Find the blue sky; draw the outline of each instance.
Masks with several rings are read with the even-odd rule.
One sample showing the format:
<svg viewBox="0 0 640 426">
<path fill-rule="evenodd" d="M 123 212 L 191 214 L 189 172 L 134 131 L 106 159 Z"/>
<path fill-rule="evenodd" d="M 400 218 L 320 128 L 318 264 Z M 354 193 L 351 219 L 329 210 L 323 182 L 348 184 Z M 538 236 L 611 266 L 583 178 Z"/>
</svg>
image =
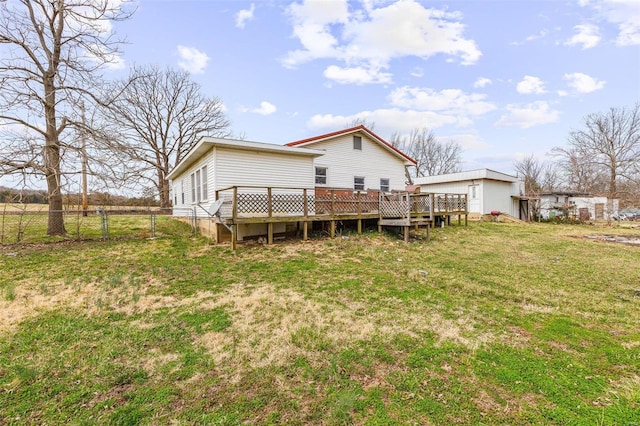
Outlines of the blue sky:
<svg viewBox="0 0 640 426">
<path fill-rule="evenodd" d="M 429 127 L 439 139 L 459 142 L 463 148 L 463 170 L 485 167 L 511 173 L 514 160 L 530 153 L 543 157 L 555 146 L 564 146 L 569 130 L 581 127 L 584 115 L 617 106 L 630 106 L 640 100 L 640 0 L 520 1 L 466 1 L 432 2 L 413 0 L 228 1 L 212 0 L 138 0 L 138 10 L 130 20 L 113 24 L 116 33 L 128 39 L 118 63 L 105 75 L 113 78 L 125 76 L 130 65 L 154 64 L 179 67 L 190 71 L 207 96 L 217 96 L 223 101 L 234 132 L 250 140 L 281 144 L 343 128 L 356 118 L 375 123 L 374 131 L 385 139 L 395 132 L 406 134 L 414 128 Z"/>
</svg>

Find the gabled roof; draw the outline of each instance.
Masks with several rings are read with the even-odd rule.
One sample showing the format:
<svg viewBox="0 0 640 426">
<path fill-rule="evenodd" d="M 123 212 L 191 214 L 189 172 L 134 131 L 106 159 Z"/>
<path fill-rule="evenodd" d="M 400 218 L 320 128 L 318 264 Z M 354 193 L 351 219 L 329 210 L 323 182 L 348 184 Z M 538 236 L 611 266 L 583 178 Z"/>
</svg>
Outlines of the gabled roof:
<svg viewBox="0 0 640 426">
<path fill-rule="evenodd" d="M 191 165 L 197 161 L 213 147 L 221 147 L 239 150 L 246 150 L 264 152 L 272 152 L 295 156 L 304 156 L 317 157 L 325 154 L 324 152 L 317 150 L 302 148 L 294 148 L 286 146 L 260 142 L 220 138 L 206 137 L 201 137 L 196 144 L 185 156 L 167 176 L 167 179 L 173 179 L 188 169 Z"/>
<path fill-rule="evenodd" d="M 433 176 L 419 177 L 414 179 L 414 184 L 421 185 L 441 183 L 457 182 L 471 180 L 483 180 L 481 179 L 509 182 L 516 182 L 520 181 L 517 177 L 485 168 L 486 169 L 482 169 L 446 174 Z"/>
<path fill-rule="evenodd" d="M 293 147 L 301 147 L 313 144 L 340 136 L 356 133 L 364 133 L 375 142 L 394 155 L 404 160 L 406 165 L 416 165 L 416 160 L 415 160 L 390 144 L 363 125 L 349 128 L 338 131 L 317 136 L 293 142 L 287 143 L 286 146 Z"/>
</svg>

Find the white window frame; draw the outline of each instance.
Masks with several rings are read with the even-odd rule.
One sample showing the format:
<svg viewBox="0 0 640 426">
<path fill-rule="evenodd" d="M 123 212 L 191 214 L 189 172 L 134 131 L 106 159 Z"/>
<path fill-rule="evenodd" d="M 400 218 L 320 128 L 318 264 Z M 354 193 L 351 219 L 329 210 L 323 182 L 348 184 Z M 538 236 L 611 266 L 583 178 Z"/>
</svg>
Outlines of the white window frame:
<svg viewBox="0 0 640 426">
<path fill-rule="evenodd" d="M 383 192 L 390 192 L 390 179 L 388 178 L 380 178 L 380 190 Z M 383 182 L 387 181 L 386 182 L 386 183 Z"/>
<path fill-rule="evenodd" d="M 207 165 L 204 165 L 201 170 L 202 172 L 201 176 L 202 182 L 201 186 L 202 188 L 202 200 L 207 202 L 208 198 L 208 170 Z"/>
<path fill-rule="evenodd" d="M 353 135 L 353 149 L 356 150 L 362 151 L 362 137 L 357 135 Z"/>
<path fill-rule="evenodd" d="M 328 167 L 320 166 L 315 166 L 314 173 L 314 177 L 315 185 L 327 185 L 328 179 Z M 324 182 L 318 182 L 319 177 L 320 178 L 324 178 Z M 324 175 L 318 173 L 319 170 L 324 170 Z"/>
<path fill-rule="evenodd" d="M 192 204 L 196 203 L 196 190 L 195 177 L 195 173 L 191 173 L 190 177 L 191 179 L 191 200 L 190 200 Z"/>
<path fill-rule="evenodd" d="M 364 191 L 365 189 L 365 177 L 361 176 L 354 176 L 354 190 L 359 191 Z M 358 183 L 358 180 L 361 180 L 361 183 Z"/>
</svg>

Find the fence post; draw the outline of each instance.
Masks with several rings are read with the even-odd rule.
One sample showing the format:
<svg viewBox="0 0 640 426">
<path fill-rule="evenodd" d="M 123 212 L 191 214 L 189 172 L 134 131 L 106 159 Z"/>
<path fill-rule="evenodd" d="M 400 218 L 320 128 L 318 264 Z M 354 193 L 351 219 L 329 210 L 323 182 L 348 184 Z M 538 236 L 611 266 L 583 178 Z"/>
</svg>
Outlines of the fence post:
<svg viewBox="0 0 640 426">
<path fill-rule="evenodd" d="M 156 235 L 156 216 L 155 212 L 151 211 L 150 214 L 150 233 L 151 237 L 155 237 Z"/>
<path fill-rule="evenodd" d="M 103 240 L 108 240 L 109 238 L 109 230 L 108 217 L 107 213 L 105 209 L 98 209 L 98 213 L 100 214 L 101 218 L 101 224 L 102 236 Z"/>
</svg>

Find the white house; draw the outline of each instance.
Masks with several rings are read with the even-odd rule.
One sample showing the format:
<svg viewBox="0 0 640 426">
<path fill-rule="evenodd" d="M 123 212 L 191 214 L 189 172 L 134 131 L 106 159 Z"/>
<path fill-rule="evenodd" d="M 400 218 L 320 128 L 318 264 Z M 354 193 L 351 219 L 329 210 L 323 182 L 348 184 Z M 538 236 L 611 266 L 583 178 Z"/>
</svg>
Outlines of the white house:
<svg viewBox="0 0 640 426">
<path fill-rule="evenodd" d="M 559 216 L 566 216 L 584 221 L 593 220 L 609 220 L 611 214 L 618 210 L 619 199 L 610 200 L 606 197 L 594 196 L 587 193 L 564 191 L 557 191 L 555 192 L 545 192 L 540 195 L 540 214 L 542 218 L 547 219 Z"/>
<path fill-rule="evenodd" d="M 528 220 L 528 201 L 524 196 L 524 183 L 514 176 L 488 169 L 473 170 L 434 176 L 420 177 L 414 179 L 414 184 L 420 187 L 420 192 L 435 193 L 468 194 L 468 212 L 487 216 L 493 212 L 501 212 L 523 220 Z"/>
<path fill-rule="evenodd" d="M 309 189 L 313 195 L 314 184 L 313 159 L 323 154 L 319 151 L 302 148 L 293 148 L 281 145 L 219 138 L 203 137 L 198 142 L 169 174 L 173 205 L 173 216 L 194 218 L 195 224 L 204 234 L 212 236 L 217 241 L 221 239 L 221 233 L 228 234 L 219 225 L 220 221 L 211 215 L 211 207 L 216 198 L 216 192 L 235 186 L 243 186 L 245 192 L 259 191 L 248 187 L 291 187 Z M 240 230 L 239 237 L 262 231 L 262 227 L 247 225 Z M 231 191 L 223 191 L 218 195 L 223 199 L 231 197 Z M 274 232 L 284 232 L 284 223 L 277 228 Z"/>
<path fill-rule="evenodd" d="M 406 176 L 405 171 L 407 166 L 415 165 L 415 161 L 364 126 L 358 126 L 306 139 L 288 143 L 288 147 L 309 148 L 322 151 L 324 155 L 314 158 L 314 170 L 316 195 L 330 189 L 345 190 L 370 190 L 387 192 L 397 190 L 404 190 L 406 185 Z"/>
<path fill-rule="evenodd" d="M 414 160 L 404 154 L 364 127 L 358 126 L 352 128 L 283 145 L 208 137 L 202 137 L 169 174 L 173 205 L 173 215 L 191 218 L 202 233 L 209 235 L 219 241 L 228 235 L 223 222 L 213 215 L 214 203 L 217 199 L 227 201 L 221 208 L 229 215 L 233 193 L 229 188 L 238 187 L 237 191 L 245 193 L 266 193 L 268 187 L 280 193 L 296 193 L 298 198 L 302 196 L 301 189 L 311 196 L 337 189 L 343 192 L 404 190 L 405 186 L 405 166 L 415 164 Z M 238 238 L 265 234 L 266 223 L 247 223 L 237 228 Z M 286 232 L 291 224 L 283 223 L 271 223 L 273 233 Z"/>
</svg>

